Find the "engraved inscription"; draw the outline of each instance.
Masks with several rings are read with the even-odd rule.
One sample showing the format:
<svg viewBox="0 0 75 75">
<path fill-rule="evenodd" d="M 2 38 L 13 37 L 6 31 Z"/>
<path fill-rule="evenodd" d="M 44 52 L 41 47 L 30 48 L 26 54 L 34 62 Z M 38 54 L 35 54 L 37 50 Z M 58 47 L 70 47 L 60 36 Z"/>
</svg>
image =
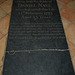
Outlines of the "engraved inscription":
<svg viewBox="0 0 75 75">
<path fill-rule="evenodd" d="M 13 37 L 18 38 L 65 38 L 65 37 L 61 21 L 57 22 L 58 19 L 57 19 L 59 16 L 59 14 L 56 9 L 57 9 L 57 7 L 53 5 L 53 2 L 55 1 L 51 0 L 19 0 L 21 1 L 16 1 L 16 6 L 15 10 L 17 14 L 15 15 L 17 15 L 21 18 L 19 18 L 19 22 L 18 23 L 15 19 L 14 23 L 11 23 L 11 25 L 10 30 L 11 30 L 9 34 L 11 37 L 9 38 L 15 38 Z"/>
</svg>

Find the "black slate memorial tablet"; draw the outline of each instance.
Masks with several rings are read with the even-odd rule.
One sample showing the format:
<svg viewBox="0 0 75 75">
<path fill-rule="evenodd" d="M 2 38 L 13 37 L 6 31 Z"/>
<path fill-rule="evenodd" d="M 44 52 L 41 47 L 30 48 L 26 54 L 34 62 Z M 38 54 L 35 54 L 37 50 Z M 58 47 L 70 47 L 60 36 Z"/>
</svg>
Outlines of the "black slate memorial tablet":
<svg viewBox="0 0 75 75">
<path fill-rule="evenodd" d="M 11 16 L 9 29 L 8 36 L 6 52 L 5 56 L 3 72 L 3 75 L 74 75 L 74 73 L 71 59 L 68 47 L 66 40 L 66 39 L 63 27 L 60 16 L 58 9 L 58 8 L 56 0 L 13 0 L 13 3 Z"/>
</svg>

